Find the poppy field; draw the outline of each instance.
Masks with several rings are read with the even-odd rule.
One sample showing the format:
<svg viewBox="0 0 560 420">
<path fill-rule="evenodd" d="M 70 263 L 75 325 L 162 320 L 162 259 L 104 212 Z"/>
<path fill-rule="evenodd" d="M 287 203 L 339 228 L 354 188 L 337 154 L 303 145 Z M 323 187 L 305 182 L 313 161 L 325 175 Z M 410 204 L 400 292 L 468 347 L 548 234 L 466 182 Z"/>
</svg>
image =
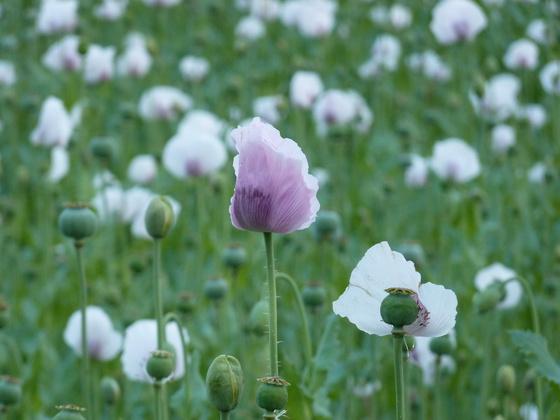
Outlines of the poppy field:
<svg viewBox="0 0 560 420">
<path fill-rule="evenodd" d="M 488 419 L 497 420 L 560 420 L 560 146 L 560 4 L 555 0 L 0 0 L 0 393 L 0 420 L 173 420 L 177 419 L 410 420 Z"/>
</svg>

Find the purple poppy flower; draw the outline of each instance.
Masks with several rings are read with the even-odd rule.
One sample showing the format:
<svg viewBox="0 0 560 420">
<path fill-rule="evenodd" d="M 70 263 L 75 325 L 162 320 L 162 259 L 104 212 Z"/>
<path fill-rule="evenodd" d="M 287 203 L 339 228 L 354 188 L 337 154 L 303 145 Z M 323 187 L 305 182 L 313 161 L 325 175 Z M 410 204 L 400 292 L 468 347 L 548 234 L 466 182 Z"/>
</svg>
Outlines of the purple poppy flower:
<svg viewBox="0 0 560 420">
<path fill-rule="evenodd" d="M 300 148 L 293 140 L 281 138 L 279 130 L 255 117 L 249 124 L 233 130 L 232 137 L 238 152 L 234 159 L 233 165 L 237 179 L 230 207 L 230 214 L 233 225 L 239 229 L 262 232 L 287 233 L 307 228 L 314 222 L 319 206 L 317 198 L 318 184 L 317 179 L 308 173 L 308 163 L 306 157 Z"/>
</svg>

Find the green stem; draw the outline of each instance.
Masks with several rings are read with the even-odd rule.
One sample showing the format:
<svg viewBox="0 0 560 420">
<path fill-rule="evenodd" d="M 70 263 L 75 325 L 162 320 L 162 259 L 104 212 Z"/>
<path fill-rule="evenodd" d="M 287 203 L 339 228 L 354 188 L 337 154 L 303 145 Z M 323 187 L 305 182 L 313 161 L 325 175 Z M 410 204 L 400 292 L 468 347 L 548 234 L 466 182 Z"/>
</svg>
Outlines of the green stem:
<svg viewBox="0 0 560 420">
<path fill-rule="evenodd" d="M 229 420 L 230 418 L 230 412 L 220 412 L 220 420 Z"/>
<path fill-rule="evenodd" d="M 441 412 L 441 356 L 436 356 L 435 366 L 434 391 L 434 414 L 433 418 L 436 420 L 442 419 Z"/>
<path fill-rule="evenodd" d="M 154 396 L 155 406 L 154 404 L 155 412 L 155 420 L 163 420 L 162 411 L 162 385 L 159 383 L 154 383 Z"/>
<path fill-rule="evenodd" d="M 159 239 L 154 239 L 153 256 L 154 260 L 153 279 L 155 316 L 157 324 L 157 344 L 158 350 L 163 349 L 164 337 L 163 312 L 162 307 L 162 296 L 160 277 L 160 264 L 161 244 Z"/>
<path fill-rule="evenodd" d="M 277 327 L 277 306 L 276 283 L 274 263 L 274 253 L 272 235 L 270 232 L 265 232 L 264 236 L 267 260 L 267 276 L 268 288 L 269 310 L 269 338 L 270 360 L 270 376 L 278 376 L 279 372 L 278 367 L 278 350 Z"/>
<path fill-rule="evenodd" d="M 279 272 L 275 275 L 277 279 L 283 279 L 287 281 L 291 288 L 293 292 L 296 299 L 297 305 L 298 310 L 303 330 L 304 358 L 306 366 L 308 366 L 312 361 L 312 342 L 310 334 L 308 318 L 306 313 L 304 303 L 301 294 L 297 285 L 294 279 L 286 273 Z"/>
<path fill-rule="evenodd" d="M 396 406 L 396 420 L 405 420 L 405 402 L 404 398 L 405 392 L 405 388 L 403 364 L 402 351 L 404 338 L 402 333 L 398 332 L 393 332 L 393 344 L 395 368 L 394 370 L 395 378 Z"/>
</svg>

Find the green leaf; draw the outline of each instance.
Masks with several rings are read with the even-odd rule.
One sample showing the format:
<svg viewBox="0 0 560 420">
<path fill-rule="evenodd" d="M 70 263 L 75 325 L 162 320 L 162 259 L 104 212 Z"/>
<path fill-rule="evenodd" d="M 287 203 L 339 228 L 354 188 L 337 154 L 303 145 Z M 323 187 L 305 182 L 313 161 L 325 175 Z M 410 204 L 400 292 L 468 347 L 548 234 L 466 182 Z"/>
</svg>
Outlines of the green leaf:
<svg viewBox="0 0 560 420">
<path fill-rule="evenodd" d="M 560 384 L 560 366 L 552 356 L 549 351 L 547 341 L 542 335 L 527 331 L 513 330 L 510 334 L 513 343 L 524 356 L 527 363 L 539 374 L 550 381 Z"/>
</svg>

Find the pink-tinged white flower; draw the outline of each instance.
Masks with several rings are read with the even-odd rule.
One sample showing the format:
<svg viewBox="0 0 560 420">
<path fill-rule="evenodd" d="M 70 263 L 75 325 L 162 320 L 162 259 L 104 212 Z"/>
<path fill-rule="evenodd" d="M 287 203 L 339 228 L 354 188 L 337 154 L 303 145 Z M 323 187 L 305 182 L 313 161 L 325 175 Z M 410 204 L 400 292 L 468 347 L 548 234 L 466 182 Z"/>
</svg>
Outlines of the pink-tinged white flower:
<svg viewBox="0 0 560 420">
<path fill-rule="evenodd" d="M 128 167 L 127 174 L 129 179 L 134 182 L 140 184 L 146 184 L 152 182 L 155 178 L 157 174 L 157 164 L 155 158 L 151 155 L 145 154 L 141 154 L 143 155 L 138 155 L 133 158 Z"/>
<path fill-rule="evenodd" d="M 526 33 L 528 37 L 541 44 L 550 44 L 550 35 L 548 27 L 544 20 L 540 19 L 537 19 L 530 22 L 527 28 Z"/>
<path fill-rule="evenodd" d="M 40 8 L 37 17 L 36 25 L 38 33 L 47 34 L 53 34 L 61 32 L 68 32 L 74 30 L 78 23 L 78 17 L 77 13 L 78 7 L 78 0 L 42 0 Z"/>
<path fill-rule="evenodd" d="M 81 68 L 82 58 L 79 52 L 79 38 L 74 35 L 69 35 L 50 46 L 49 48 L 43 56 L 42 61 L 44 66 L 54 71 L 75 71 Z"/>
<path fill-rule="evenodd" d="M 146 370 L 147 362 L 153 352 L 157 350 L 157 325 L 155 320 L 151 319 L 143 319 L 135 322 L 126 329 L 124 337 L 123 350 L 121 360 L 123 371 L 128 379 L 147 383 L 151 383 L 152 379 L 148 374 Z M 179 379 L 183 376 L 185 371 L 184 358 L 184 351 L 179 328 L 176 323 L 168 323 L 165 328 L 166 341 L 171 345 L 174 351 L 175 366 L 174 371 L 169 380 L 173 381 Z M 186 330 L 183 330 L 183 335 L 188 344 L 188 334 Z"/>
<path fill-rule="evenodd" d="M 539 420 L 539 416 L 538 407 L 534 404 L 527 403 L 522 405 L 519 409 L 519 414 L 521 419 L 524 420 Z"/>
<path fill-rule="evenodd" d="M 403 5 L 399 4 L 394 4 L 389 10 L 389 20 L 391 24 L 395 29 L 400 30 L 406 28 L 410 26 L 412 22 L 412 14 L 409 8 Z"/>
<path fill-rule="evenodd" d="M 451 75 L 451 69 L 442 60 L 438 54 L 431 50 L 429 50 L 422 53 L 415 53 L 410 55 L 407 60 L 408 67 L 413 70 L 421 72 L 426 78 L 439 81 L 446 81 L 450 79 Z"/>
<path fill-rule="evenodd" d="M 348 286 L 341 296 L 333 303 L 333 310 L 335 314 L 345 317 L 359 329 L 369 334 L 384 336 L 392 333 L 393 327 L 382 320 L 381 313 L 381 303 L 388 295 L 387 290 L 392 288 L 405 289 L 411 293 L 411 298 L 415 300 L 419 308 L 417 318 L 412 324 L 402 327 L 406 334 L 423 337 L 438 337 L 448 334 L 455 325 L 457 310 L 457 297 L 453 291 L 432 283 L 421 283 L 421 275 L 416 271 L 413 263 L 405 259 L 403 255 L 392 250 L 387 242 L 381 242 L 370 248 L 352 272 Z"/>
<path fill-rule="evenodd" d="M 362 97 L 356 91 L 346 91 L 334 90 L 328 90 L 321 94 L 313 106 L 313 116 L 318 133 L 322 136 L 326 135 L 332 128 L 344 126 L 349 126 L 363 133 L 367 131 L 373 122 L 373 114 Z"/>
<path fill-rule="evenodd" d="M 429 162 L 424 158 L 420 156 L 416 155 L 412 155 L 410 159 L 410 163 L 408 167 L 405 172 L 405 183 L 407 186 L 415 188 L 424 186 L 427 181 L 429 173 Z"/>
<path fill-rule="evenodd" d="M 218 138 L 222 138 L 226 127 L 226 124 L 214 114 L 208 111 L 197 109 L 189 112 L 180 123 L 177 132 L 186 137 L 191 137 L 201 133 Z"/>
<path fill-rule="evenodd" d="M 264 20 L 270 20 L 274 19 L 279 15 L 280 9 L 280 3 L 275 0 L 250 0 L 249 5 L 250 14 Z"/>
<path fill-rule="evenodd" d="M 126 214 L 124 209 L 126 205 L 125 196 L 125 192 L 121 186 L 115 183 L 116 184 L 99 185 L 99 190 L 91 201 L 91 203 L 96 210 L 100 220 L 104 221 L 109 219 L 114 218 L 120 221 L 125 221 Z M 107 180 L 103 179 L 101 183 L 105 183 Z"/>
<path fill-rule="evenodd" d="M 261 232 L 288 233 L 309 227 L 314 221 L 320 206 L 316 196 L 318 189 L 317 179 L 308 173 L 309 168 L 305 154 L 293 140 L 281 137 L 280 132 L 272 126 L 255 117 L 249 124 L 237 128 L 232 131 L 232 137 L 238 153 L 233 162 L 236 178 L 235 188 L 230 207 L 230 214 L 233 225 L 239 229 Z"/>
<path fill-rule="evenodd" d="M 478 271 L 474 280 L 476 288 L 481 292 L 491 285 L 497 282 L 505 283 L 505 296 L 497 306 L 497 307 L 502 309 L 514 307 L 519 303 L 522 295 L 522 287 L 519 281 L 515 279 L 517 275 L 513 270 L 500 263 L 494 263 L 489 266 Z"/>
<path fill-rule="evenodd" d="M 543 67 L 539 75 L 540 81 L 543 88 L 547 93 L 551 94 L 560 95 L 560 60 L 550 62 Z"/>
<path fill-rule="evenodd" d="M 253 102 L 253 113 L 267 122 L 271 124 L 275 124 L 279 122 L 281 117 L 280 114 L 280 107 L 283 102 L 283 97 L 276 95 L 272 95 L 256 98 Z"/>
<path fill-rule="evenodd" d="M 481 8 L 474 2 L 470 0 L 444 0 L 437 3 L 432 12 L 432 19 L 430 25 L 430 29 L 440 44 L 453 44 L 459 42 L 472 40 L 487 26 L 487 20 Z"/>
<path fill-rule="evenodd" d="M 498 122 L 503 121 L 515 113 L 518 107 L 518 96 L 521 86 L 519 79 L 515 76 L 510 74 L 500 74 L 493 77 L 485 84 L 483 97 L 479 97 L 471 92 L 469 97 L 474 108 L 477 113 L 484 118 Z"/>
<path fill-rule="evenodd" d="M 509 125 L 504 124 L 500 124 L 493 128 L 491 134 L 492 150 L 499 154 L 504 154 L 515 145 L 516 141 L 516 136 L 514 128 Z"/>
<path fill-rule="evenodd" d="M 266 32 L 266 28 L 263 22 L 259 18 L 252 16 L 248 16 L 241 19 L 238 23 L 235 29 L 235 33 L 238 38 L 245 41 L 253 41 L 258 39 L 264 36 Z"/>
<path fill-rule="evenodd" d="M 58 146 L 51 149 L 51 162 L 49 170 L 47 177 L 48 181 L 52 183 L 57 183 L 66 176 L 69 170 L 70 164 L 69 154 L 65 148 L 61 146 Z"/>
<path fill-rule="evenodd" d="M 525 39 L 521 39 L 511 43 L 506 51 L 504 58 L 504 63 L 508 69 L 534 69 L 538 64 L 538 59 L 539 51 L 537 45 L 532 41 Z"/>
<path fill-rule="evenodd" d="M 371 49 L 371 56 L 369 60 L 360 67 L 359 71 L 360 77 L 365 78 L 375 76 L 384 71 L 394 71 L 398 66 L 401 53 L 401 45 L 399 40 L 395 36 L 388 34 L 383 34 L 376 38 Z"/>
<path fill-rule="evenodd" d="M 154 7 L 169 7 L 177 5 L 181 3 L 181 0 L 143 0 L 143 3 L 149 6 Z"/>
<path fill-rule="evenodd" d="M 157 86 L 150 89 L 143 94 L 140 100 L 139 107 L 139 113 L 143 118 L 151 120 L 170 120 L 175 118 L 180 114 L 192 106 L 192 101 L 190 97 L 178 89 L 170 86 Z"/>
<path fill-rule="evenodd" d="M 542 162 L 537 162 L 530 168 L 527 174 L 527 178 L 530 183 L 537 184 L 543 184 L 546 179 L 548 172 L 547 166 Z"/>
<path fill-rule="evenodd" d="M 105 47 L 93 44 L 89 46 L 84 61 L 84 80 L 89 84 L 98 84 L 109 80 L 113 78 L 114 70 L 114 60 L 116 51 L 114 47 Z"/>
<path fill-rule="evenodd" d="M 335 2 L 328 0 L 289 0 L 283 4 L 280 17 L 285 26 L 295 26 L 302 35 L 313 38 L 327 35 L 331 33 L 336 23 L 335 18 L 337 7 Z"/>
<path fill-rule="evenodd" d="M 174 176 L 181 179 L 211 175 L 223 167 L 227 159 L 227 152 L 224 144 L 220 139 L 210 134 L 203 132 L 186 132 L 184 131 L 179 133 L 167 142 L 164 148 L 162 160 L 165 168 Z"/>
<path fill-rule="evenodd" d="M 43 103 L 40 111 L 39 120 L 37 125 L 31 134 L 31 142 L 36 145 L 41 145 L 49 147 L 58 146 L 67 147 L 74 129 L 80 119 L 80 107 L 74 107 L 71 113 L 67 111 L 62 101 L 58 98 L 51 96 L 46 99 Z"/>
<path fill-rule="evenodd" d="M 0 85 L 10 86 L 14 84 L 17 80 L 16 73 L 14 65 L 10 62 L 4 60 L 0 60 Z"/>
<path fill-rule="evenodd" d="M 430 344 L 431 338 L 425 337 L 417 337 L 415 340 L 415 346 L 411 353 L 411 361 L 418 364 L 422 370 L 424 384 L 430 386 L 434 384 L 436 371 L 436 361 L 437 357 L 430 349 Z M 453 371 L 457 368 L 454 359 L 448 355 L 443 355 L 440 360 L 441 368 L 445 369 L 449 371 Z"/>
<path fill-rule="evenodd" d="M 528 122 L 530 126 L 537 129 L 542 127 L 547 122 L 548 118 L 547 113 L 544 107 L 540 104 L 528 104 L 519 108 L 516 115 L 518 119 L 524 120 Z"/>
<path fill-rule="evenodd" d="M 103 0 L 102 3 L 95 8 L 95 15 L 100 19 L 108 21 L 115 21 L 119 19 L 123 16 L 127 6 L 128 2 L 127 0 Z"/>
<path fill-rule="evenodd" d="M 87 306 L 86 311 L 87 345 L 87 353 L 89 357 L 96 360 L 105 361 L 115 358 L 121 349 L 122 343 L 122 335 L 117 331 L 114 328 L 110 318 L 102 308 L 95 306 Z M 81 311 L 75 311 L 69 319 L 64 332 L 64 342 L 78 355 L 83 355 L 81 340 L 82 336 L 81 321 Z"/>
<path fill-rule="evenodd" d="M 152 63 L 152 59 L 150 54 L 147 49 L 145 41 L 142 35 L 138 34 L 131 34 L 127 37 L 126 44 L 126 48 L 122 55 L 119 57 L 117 65 L 118 73 L 122 75 L 138 78 L 145 76 L 150 70 Z"/>
<path fill-rule="evenodd" d="M 477 177 L 480 173 L 481 168 L 478 156 L 476 150 L 462 140 L 455 138 L 451 138 L 437 142 L 434 146 L 433 153 L 430 161 L 430 165 L 432 169 L 440 179 L 461 183 L 465 183 Z"/>
<path fill-rule="evenodd" d="M 292 103 L 297 106 L 306 109 L 310 108 L 316 99 L 323 91 L 324 87 L 320 77 L 317 73 L 309 71 L 297 71 L 292 77 L 290 84 L 290 98 Z"/>
<path fill-rule="evenodd" d="M 180 72 L 183 78 L 190 81 L 198 82 L 205 78 L 208 73 L 210 66 L 208 60 L 202 57 L 194 56 L 185 56 L 180 62 L 179 66 Z"/>
</svg>

